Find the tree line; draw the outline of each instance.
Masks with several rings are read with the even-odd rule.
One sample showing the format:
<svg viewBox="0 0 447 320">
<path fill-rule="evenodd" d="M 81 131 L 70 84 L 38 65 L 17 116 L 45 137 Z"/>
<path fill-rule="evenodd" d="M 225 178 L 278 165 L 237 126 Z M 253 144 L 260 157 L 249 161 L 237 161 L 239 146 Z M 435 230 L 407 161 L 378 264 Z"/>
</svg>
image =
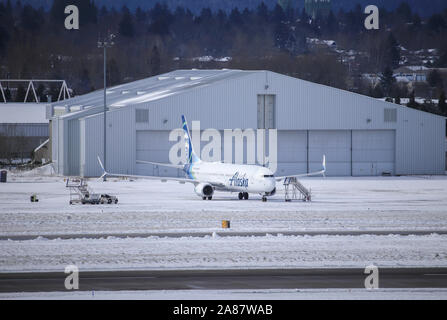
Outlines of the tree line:
<svg viewBox="0 0 447 320">
<path fill-rule="evenodd" d="M 114 85 L 143 78 L 178 69 L 207 68 L 265 69 L 318 83 L 377 97 L 389 97 L 395 100 L 411 97 L 414 92 L 396 84 L 390 71 L 399 66 L 403 50 L 436 49 L 440 57 L 429 66 L 436 68 L 447 68 L 447 10 L 425 17 L 418 16 L 407 3 L 402 3 L 394 10 L 380 9 L 380 29 L 371 31 L 365 29 L 363 7 L 359 5 L 348 11 L 341 9 L 331 12 L 326 16 L 317 15 L 314 20 L 301 8 L 283 8 L 278 5 L 273 7 L 261 2 L 258 6 L 244 9 L 234 8 L 229 11 L 204 8 L 198 13 L 194 13 L 188 8 L 180 6 L 174 9 L 163 3 L 158 3 L 149 9 L 138 8 L 131 10 L 125 6 L 120 8 L 97 6 L 94 0 L 54 0 L 50 8 L 35 8 L 30 5 L 8 0 L 0 3 L 0 78 L 34 78 L 65 79 L 76 95 L 102 88 L 102 50 L 97 47 L 98 39 L 112 33 L 116 35 L 115 45 L 108 50 L 108 85 Z M 76 4 L 80 11 L 80 30 L 65 30 L 64 25 L 64 7 L 69 4 Z M 439 97 L 446 91 L 447 81 L 442 73 L 434 74 L 430 95 Z M 307 39 L 333 39 L 343 52 L 313 47 Z M 361 80 L 362 73 L 381 73 L 380 83 L 376 87 Z M 54 96 L 58 88 L 41 86 L 37 93 L 43 100 L 49 95 Z M 23 97 L 24 88 L 7 91 L 8 99 L 17 100 Z M 411 104 L 411 106 L 438 113 L 447 114 L 440 106 L 432 107 Z M 194 59 L 201 56 L 232 57 L 227 62 L 214 59 Z M 348 60 L 350 50 L 355 59 Z"/>
</svg>

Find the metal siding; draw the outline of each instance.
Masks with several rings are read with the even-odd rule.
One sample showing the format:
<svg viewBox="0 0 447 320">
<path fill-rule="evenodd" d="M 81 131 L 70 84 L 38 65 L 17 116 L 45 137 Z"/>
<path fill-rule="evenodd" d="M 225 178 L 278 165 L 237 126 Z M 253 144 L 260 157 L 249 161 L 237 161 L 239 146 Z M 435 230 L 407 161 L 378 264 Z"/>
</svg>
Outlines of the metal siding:
<svg viewBox="0 0 447 320">
<path fill-rule="evenodd" d="M 52 147 L 52 159 L 54 170 L 55 168 L 56 173 L 59 173 L 58 162 L 58 149 L 59 151 L 58 143 L 58 139 L 59 135 L 58 130 L 58 126 L 59 120 L 55 119 L 51 122 L 52 128 L 52 141 L 51 139 Z"/>
<path fill-rule="evenodd" d="M 83 145 L 84 151 L 84 169 L 83 176 L 88 177 L 100 176 L 102 172 L 97 159 L 98 155 L 103 162 L 103 146 L 102 142 L 103 136 L 103 119 L 101 115 L 96 117 L 89 117 L 84 119 L 84 132 L 85 140 Z"/>
<path fill-rule="evenodd" d="M 321 170 L 323 155 L 325 155 L 327 160 L 327 175 L 332 176 L 351 176 L 351 159 L 350 146 L 351 142 L 350 131 L 344 130 L 313 130 L 309 132 L 309 168 L 311 172 L 317 171 Z"/>
<path fill-rule="evenodd" d="M 2 134 L 13 137 L 49 137 L 49 124 L 17 123 L 12 124 L 6 123 L 2 123 L 4 124 L 0 124 L 0 134 Z"/>
<path fill-rule="evenodd" d="M 395 170 L 395 130 L 359 130 L 357 131 L 353 131 L 352 150 L 352 162 L 353 174 L 355 176 L 371 176 L 382 175 L 384 172 L 394 174 Z"/>
<path fill-rule="evenodd" d="M 412 109 L 408 108 L 407 110 L 398 110 L 398 121 L 401 123 L 400 128 L 396 133 L 396 174 L 445 174 L 445 155 L 441 147 L 445 138 L 445 119 Z"/>
<path fill-rule="evenodd" d="M 307 131 L 278 131 L 278 167 L 276 175 L 281 176 L 292 174 L 296 174 L 307 173 Z"/>
<path fill-rule="evenodd" d="M 75 119 L 76 120 L 68 120 L 68 139 L 69 137 L 68 146 L 68 175 L 73 176 L 80 176 L 80 162 L 81 158 L 80 153 L 80 125 L 79 120 Z"/>
<path fill-rule="evenodd" d="M 169 131 L 136 131 L 136 159 L 139 160 L 163 163 L 169 163 L 169 151 L 174 143 L 169 141 Z M 143 175 L 166 176 L 178 176 L 178 170 L 173 168 L 164 167 L 147 164 L 137 164 L 137 174 Z"/>
<path fill-rule="evenodd" d="M 136 146 L 135 141 L 135 114 L 133 108 L 125 108 L 107 113 L 107 169 L 109 172 L 125 174 L 134 174 L 136 165 L 135 162 Z M 103 160 L 103 114 L 99 114 L 84 119 L 85 123 L 85 164 L 84 175 L 89 177 L 98 176 L 102 174 L 97 158 L 98 155 Z"/>
<path fill-rule="evenodd" d="M 80 160 L 80 176 L 86 177 L 85 176 L 85 162 L 86 152 L 85 154 L 86 149 L 85 145 L 86 141 L 85 130 L 85 119 L 80 119 L 79 122 L 80 129 L 79 136 L 79 142 L 80 146 L 79 149 L 80 157 L 79 162 Z"/>
<path fill-rule="evenodd" d="M 68 175 L 65 168 L 66 168 L 66 164 L 67 154 L 66 154 L 68 143 L 68 133 L 66 132 L 66 128 L 65 121 L 61 118 L 58 122 L 58 131 L 59 135 L 58 140 L 58 151 L 59 149 L 58 155 L 59 173 L 64 175 Z"/>
</svg>

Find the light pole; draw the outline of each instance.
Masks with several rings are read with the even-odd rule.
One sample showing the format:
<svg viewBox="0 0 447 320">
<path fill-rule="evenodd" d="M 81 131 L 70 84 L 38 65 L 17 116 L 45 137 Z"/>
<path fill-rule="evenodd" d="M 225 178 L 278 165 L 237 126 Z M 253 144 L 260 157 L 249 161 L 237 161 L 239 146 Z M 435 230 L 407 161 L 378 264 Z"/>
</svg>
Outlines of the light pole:
<svg viewBox="0 0 447 320">
<path fill-rule="evenodd" d="M 104 164 L 104 168 L 105 172 L 107 169 L 107 165 L 106 144 L 107 139 L 106 136 L 106 128 L 107 130 L 106 123 L 107 102 L 106 99 L 106 50 L 108 47 L 112 47 L 114 44 L 113 39 L 116 35 L 111 34 L 110 35 L 103 39 L 98 41 L 98 48 L 103 48 L 104 50 L 104 72 L 103 70 L 104 76 L 104 112 L 103 110 L 104 116 L 103 114 L 104 122 L 104 146 L 103 144 L 104 151 L 103 149 L 104 154 L 103 158 Z M 106 176 L 104 176 L 103 180 L 106 181 Z"/>
</svg>

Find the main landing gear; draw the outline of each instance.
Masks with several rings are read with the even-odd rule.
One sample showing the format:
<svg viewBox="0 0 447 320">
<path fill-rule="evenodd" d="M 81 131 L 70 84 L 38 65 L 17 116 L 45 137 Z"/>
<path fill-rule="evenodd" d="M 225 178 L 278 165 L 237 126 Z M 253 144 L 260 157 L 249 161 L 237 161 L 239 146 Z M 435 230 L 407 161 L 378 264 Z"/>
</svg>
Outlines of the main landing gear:
<svg viewBox="0 0 447 320">
<path fill-rule="evenodd" d="M 208 200 L 206 199 L 211 200 L 212 200 L 212 196 L 208 196 L 210 197 L 202 197 L 203 200 Z"/>
<path fill-rule="evenodd" d="M 240 192 L 238 195 L 239 200 L 244 200 L 242 199 L 248 200 L 249 198 L 249 194 L 246 192 Z"/>
<path fill-rule="evenodd" d="M 265 196 L 262 197 L 262 202 L 267 202 L 267 197 Z"/>
</svg>

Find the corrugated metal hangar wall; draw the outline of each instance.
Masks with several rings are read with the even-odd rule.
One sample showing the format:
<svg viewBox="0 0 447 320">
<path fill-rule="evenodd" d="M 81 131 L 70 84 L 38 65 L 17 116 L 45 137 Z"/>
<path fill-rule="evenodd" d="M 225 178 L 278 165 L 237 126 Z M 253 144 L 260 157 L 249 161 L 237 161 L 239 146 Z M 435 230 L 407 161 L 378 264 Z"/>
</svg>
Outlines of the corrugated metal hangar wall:
<svg viewBox="0 0 447 320">
<path fill-rule="evenodd" d="M 278 130 L 278 152 L 277 175 L 295 174 L 320 170 L 323 153 L 327 158 L 327 174 L 334 176 L 371 176 L 385 174 L 445 174 L 445 118 L 348 92 L 265 71 L 211 70 L 182 70 L 141 81 L 127 87 L 119 86 L 120 96 L 113 99 L 107 116 L 108 154 L 107 166 L 109 171 L 118 173 L 169 176 L 183 175 L 179 170 L 154 167 L 150 165 L 137 164 L 136 160 L 159 162 L 169 162 L 169 150 L 175 142 L 169 142 L 169 131 L 181 127 L 180 116 L 184 113 L 189 121 L 200 121 L 201 130 L 213 128 L 221 132 L 225 129 L 265 128 Z M 58 129 L 58 135 L 54 134 L 53 143 L 59 145 L 58 153 L 53 153 L 53 158 L 60 172 L 66 175 L 99 176 L 101 171 L 96 159 L 97 155 L 102 156 L 103 114 L 86 110 L 57 118 L 58 128 L 53 124 L 53 132 Z M 224 152 L 222 133 L 222 160 Z M 101 92 L 95 93 L 100 101 Z M 144 86 L 151 89 L 139 91 Z M 201 149 L 208 143 L 202 141 Z M 75 103 L 82 103 L 82 98 Z"/>
</svg>

